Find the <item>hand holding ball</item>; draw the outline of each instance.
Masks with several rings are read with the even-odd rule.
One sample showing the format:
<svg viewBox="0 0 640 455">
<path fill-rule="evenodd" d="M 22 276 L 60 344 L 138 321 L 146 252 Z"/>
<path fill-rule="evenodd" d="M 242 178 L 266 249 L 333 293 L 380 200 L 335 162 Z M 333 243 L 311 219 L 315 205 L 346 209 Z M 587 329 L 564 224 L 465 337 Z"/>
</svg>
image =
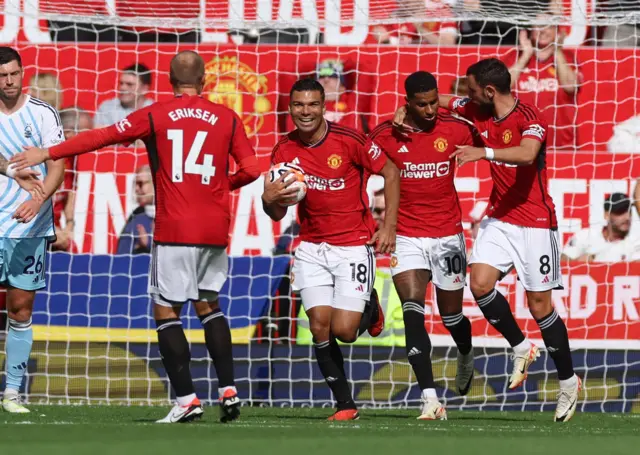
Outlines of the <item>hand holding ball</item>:
<svg viewBox="0 0 640 455">
<path fill-rule="evenodd" d="M 307 189 L 304 172 L 300 167 L 289 163 L 278 163 L 269 170 L 268 177 L 271 184 L 284 176 L 284 183 L 287 184 L 285 192 L 286 191 L 298 190 L 288 199 L 280 203 L 281 206 L 291 206 L 297 204 L 306 196 Z"/>
</svg>

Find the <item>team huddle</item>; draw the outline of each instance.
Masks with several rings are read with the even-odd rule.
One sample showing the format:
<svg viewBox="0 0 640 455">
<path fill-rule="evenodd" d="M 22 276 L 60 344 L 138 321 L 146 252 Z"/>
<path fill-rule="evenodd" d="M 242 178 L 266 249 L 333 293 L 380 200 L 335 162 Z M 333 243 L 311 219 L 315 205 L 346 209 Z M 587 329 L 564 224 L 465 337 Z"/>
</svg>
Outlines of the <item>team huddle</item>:
<svg viewBox="0 0 640 455">
<path fill-rule="evenodd" d="M 545 156 L 547 128 L 537 109 L 512 96 L 508 68 L 495 58 L 480 61 L 467 69 L 470 99 L 439 95 L 435 76 L 420 70 L 405 79 L 406 104 L 397 111 L 394 120 L 378 124 L 369 136 L 325 120 L 324 89 L 316 80 L 301 79 L 291 87 L 289 111 L 296 128 L 275 145 L 270 162 L 281 171 L 265 177 L 262 208 L 274 220 L 282 220 L 289 206 L 298 205 L 301 243 L 296 251 L 291 273 L 292 290 L 299 292 L 309 320 L 317 364 L 338 405 L 330 420 L 354 420 L 360 417 L 349 386 L 339 343 L 352 343 L 365 331 L 375 338 L 384 330 L 384 315 L 374 288 L 376 254 L 390 254 L 393 282 L 402 303 L 407 355 L 423 395 L 419 420 L 448 419 L 436 390 L 431 363 L 431 344 L 424 320 L 427 285 L 433 280 L 440 314 L 457 347 L 456 389 L 461 396 L 469 392 L 475 371 L 471 324 L 461 310 L 468 263 L 470 267 L 469 287 L 483 314 L 514 350 L 509 389 L 522 385 L 533 362 L 540 356 L 539 349 L 523 335 L 504 296 L 494 286 L 514 267 L 527 293 L 528 305 L 557 369 L 560 389 L 554 420 L 567 422 L 575 412 L 582 383 L 573 369 L 566 327 L 552 306 L 551 290 L 562 287 L 555 208 L 548 193 Z M 116 143 L 145 142 L 154 179 L 157 211 L 149 279 L 161 359 L 178 401 L 161 423 L 185 422 L 201 417 L 204 411 L 195 391 L 189 367 L 190 353 L 180 318 L 183 305 L 192 302 L 203 326 L 206 345 L 217 372 L 222 422 L 239 418 L 240 402 L 234 381 L 231 334 L 217 299 L 228 273 L 229 193 L 259 178 L 258 162 L 239 117 L 232 110 L 201 97 L 205 73 L 204 62 L 196 52 L 184 51 L 172 58 L 169 77 L 176 97 L 145 107 L 110 127 L 84 132 L 67 141 L 44 139 L 22 153 L 19 147 L 0 160 L 0 172 L 19 184 L 25 200 L 30 195 L 44 207 L 60 182 L 57 174 L 39 181 L 40 175 L 68 158 Z M 17 394 L 25 371 L 17 367 L 28 359 L 31 345 L 28 335 L 35 291 L 44 287 L 44 279 L 25 286 L 9 268 L 10 245 L 4 237 L 3 282 L 23 293 L 8 297 L 10 332 L 6 348 L 8 379 L 2 407 L 9 412 L 28 412 Z M 490 162 L 493 187 L 488 208 L 468 262 L 459 203 L 454 183 L 455 167 L 483 159 Z M 384 178 L 385 220 L 376 231 L 366 194 L 367 178 L 374 173 Z M 17 223 L 44 224 L 21 207 L 16 212 Z M 0 83 L 12 74 L 6 68 L 16 62 L 0 53 Z M 12 105 L 16 112 L 28 106 L 29 99 Z M 239 168 L 232 176 L 228 172 L 230 158 Z M 36 231 L 11 228 L 16 233 Z M 42 229 L 42 239 L 51 234 Z"/>
</svg>

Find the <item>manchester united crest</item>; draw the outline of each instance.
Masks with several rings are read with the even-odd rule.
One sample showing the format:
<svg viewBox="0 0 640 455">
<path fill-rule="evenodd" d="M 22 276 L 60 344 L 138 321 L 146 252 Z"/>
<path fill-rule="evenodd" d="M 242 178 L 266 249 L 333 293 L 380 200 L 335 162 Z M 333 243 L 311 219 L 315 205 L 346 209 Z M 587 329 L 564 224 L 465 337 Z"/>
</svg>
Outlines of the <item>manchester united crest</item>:
<svg viewBox="0 0 640 455">
<path fill-rule="evenodd" d="M 341 166 L 342 162 L 342 158 L 338 155 L 337 154 L 333 154 L 331 155 L 330 155 L 327 161 L 328 166 L 332 169 L 337 169 Z"/>
<path fill-rule="evenodd" d="M 511 130 L 508 129 L 504 131 L 502 136 L 504 144 L 509 144 L 511 141 L 513 137 L 513 132 L 512 134 Z"/>
<path fill-rule="evenodd" d="M 444 138 L 439 138 L 434 141 L 434 148 L 439 152 L 444 152 L 447 150 L 448 144 L 447 140 Z"/>
<path fill-rule="evenodd" d="M 390 265 L 392 267 L 396 267 L 398 264 L 398 260 L 396 256 L 394 256 L 391 258 Z"/>
<path fill-rule="evenodd" d="M 232 109 L 241 117 L 246 133 L 250 137 L 256 134 L 264 124 L 264 114 L 271 110 L 271 103 L 268 97 L 269 90 L 267 77 L 258 73 L 250 66 L 242 62 L 235 56 L 223 56 L 214 58 L 205 65 L 205 81 L 204 92 L 208 92 L 208 100 L 222 104 Z"/>
</svg>

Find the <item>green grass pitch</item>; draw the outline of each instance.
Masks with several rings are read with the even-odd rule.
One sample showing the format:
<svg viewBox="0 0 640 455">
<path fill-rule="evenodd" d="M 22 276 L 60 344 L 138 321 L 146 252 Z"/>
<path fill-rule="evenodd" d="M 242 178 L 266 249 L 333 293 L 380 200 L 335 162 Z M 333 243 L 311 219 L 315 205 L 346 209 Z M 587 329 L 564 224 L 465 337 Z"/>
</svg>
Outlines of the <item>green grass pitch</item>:
<svg viewBox="0 0 640 455">
<path fill-rule="evenodd" d="M 361 419 L 355 422 L 330 423 L 325 420 L 331 409 L 243 408 L 241 420 L 228 424 L 218 423 L 218 408 L 206 408 L 203 420 L 189 424 L 159 425 L 152 422 L 168 413 L 169 407 L 32 406 L 29 415 L 11 415 L 0 412 L 0 454 L 72 455 L 189 454 L 244 454 L 347 455 L 372 454 L 399 455 L 420 454 L 523 455 L 527 454 L 600 455 L 640 453 L 640 414 L 577 414 L 568 424 L 555 424 L 550 413 L 512 412 L 481 412 L 467 411 L 451 412 L 448 421 L 423 422 L 415 420 L 416 410 L 361 410 Z"/>
</svg>

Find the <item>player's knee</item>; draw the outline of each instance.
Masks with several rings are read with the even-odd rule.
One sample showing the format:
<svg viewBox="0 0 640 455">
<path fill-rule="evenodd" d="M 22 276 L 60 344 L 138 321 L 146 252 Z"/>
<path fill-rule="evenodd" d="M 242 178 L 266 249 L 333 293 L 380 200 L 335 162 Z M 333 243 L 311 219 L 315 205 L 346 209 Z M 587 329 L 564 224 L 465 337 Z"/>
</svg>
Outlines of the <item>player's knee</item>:
<svg viewBox="0 0 640 455">
<path fill-rule="evenodd" d="M 315 321 L 311 320 L 309 324 L 309 329 L 314 339 L 318 341 L 325 341 L 329 339 L 330 335 L 330 324 L 326 323 L 323 321 Z"/>
<path fill-rule="evenodd" d="M 7 306 L 7 313 L 8 317 L 14 320 L 19 322 L 23 322 L 27 321 L 31 318 L 32 314 L 32 299 L 25 297 L 13 297 Z"/>
<path fill-rule="evenodd" d="M 553 311 L 553 307 L 550 296 L 550 291 L 542 293 L 536 292 L 531 292 L 527 293 L 527 301 L 530 312 L 535 319 L 540 319 L 546 316 Z"/>
<path fill-rule="evenodd" d="M 10 319 L 20 322 L 25 322 L 30 319 L 32 315 L 32 311 L 30 307 L 26 306 L 18 308 L 7 308 L 7 314 Z"/>
<path fill-rule="evenodd" d="M 358 337 L 358 332 L 357 328 L 353 329 L 342 328 L 338 331 L 333 333 L 336 338 L 340 341 L 344 343 L 352 343 L 356 341 Z"/>
<path fill-rule="evenodd" d="M 479 277 L 472 274 L 470 281 L 470 289 L 475 299 L 477 299 L 488 294 L 494 289 L 495 285 L 494 281 L 481 276 Z"/>
</svg>

